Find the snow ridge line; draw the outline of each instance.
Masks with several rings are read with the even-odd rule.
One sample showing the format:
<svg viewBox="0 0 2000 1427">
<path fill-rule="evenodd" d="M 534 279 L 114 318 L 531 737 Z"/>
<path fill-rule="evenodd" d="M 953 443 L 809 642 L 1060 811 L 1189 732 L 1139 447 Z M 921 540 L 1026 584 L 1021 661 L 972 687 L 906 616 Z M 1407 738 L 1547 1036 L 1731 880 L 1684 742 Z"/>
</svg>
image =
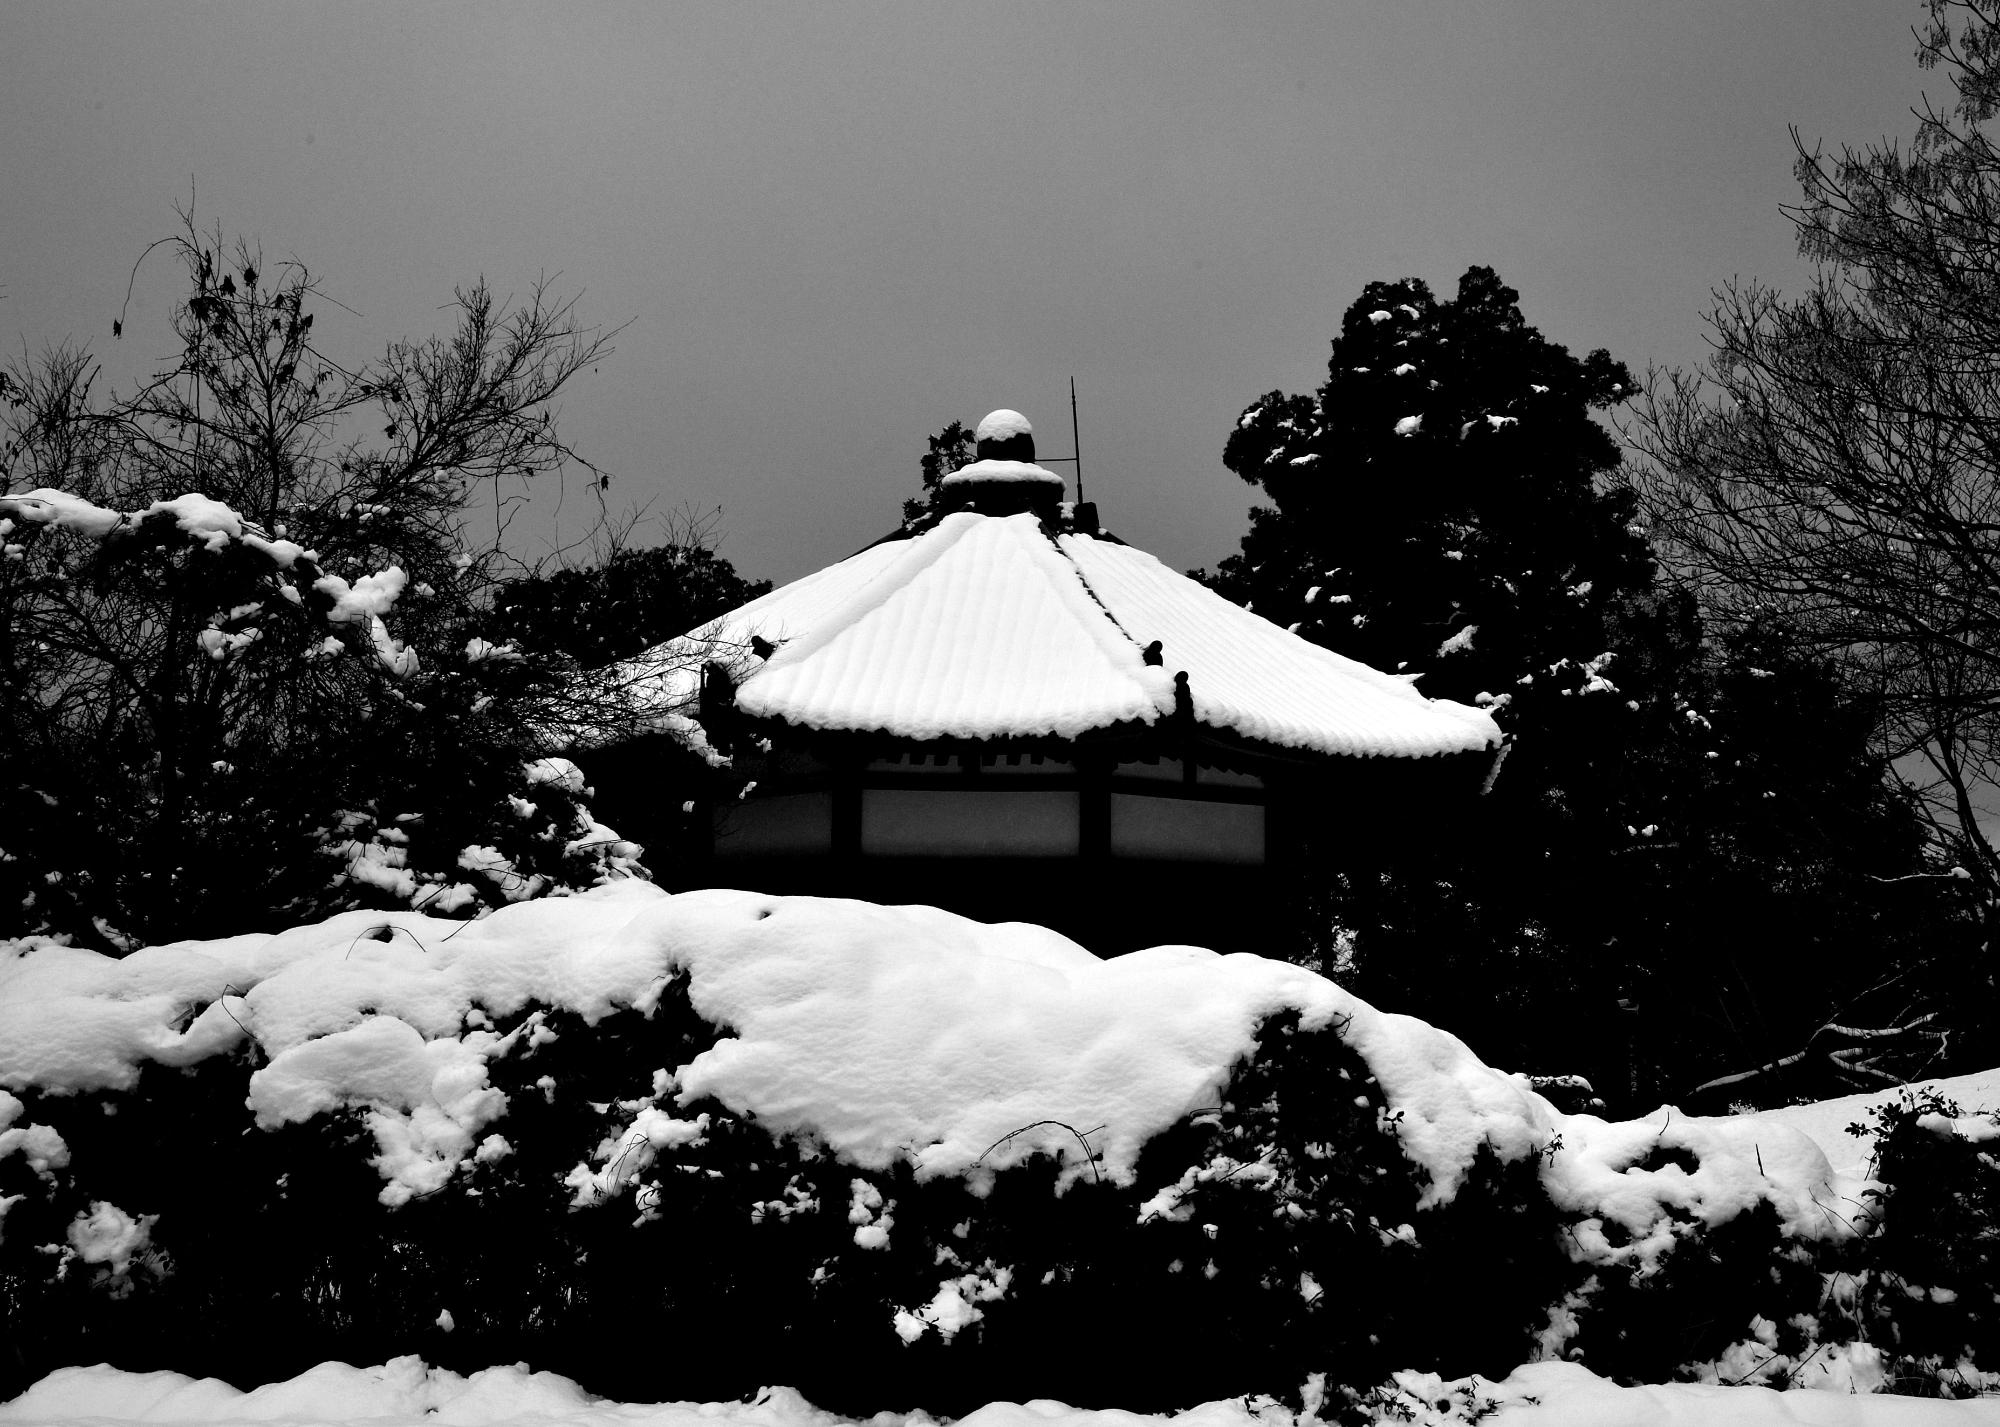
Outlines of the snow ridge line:
<svg viewBox="0 0 2000 1427">
<path fill-rule="evenodd" d="M 885 605 L 890 598 L 940 560 L 972 530 L 977 517 L 962 511 L 940 521 L 935 540 L 910 542 L 911 550 L 884 568 L 802 634 L 780 645 L 755 673 L 791 667 L 831 644 L 837 637 Z"/>
<path fill-rule="evenodd" d="M 1141 658 L 1140 674 L 1135 677 L 1145 695 L 1150 698 L 1162 716 L 1172 713 L 1175 706 L 1173 687 L 1162 669 L 1159 678 L 1150 680 L 1142 671 L 1150 667 L 1143 663 L 1144 645 L 1122 624 L 1096 589 L 1087 574 L 1056 535 L 1043 528 L 1041 533 L 1058 555 L 1073 571 L 1078 584 L 1087 597 Z"/>
</svg>

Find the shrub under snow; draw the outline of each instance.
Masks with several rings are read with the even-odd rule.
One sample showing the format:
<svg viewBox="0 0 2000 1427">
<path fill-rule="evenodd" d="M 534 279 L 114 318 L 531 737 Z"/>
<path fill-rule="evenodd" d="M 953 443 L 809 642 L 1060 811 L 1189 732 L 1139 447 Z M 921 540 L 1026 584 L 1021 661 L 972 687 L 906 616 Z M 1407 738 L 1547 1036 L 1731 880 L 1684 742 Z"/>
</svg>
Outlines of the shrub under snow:
<svg viewBox="0 0 2000 1427">
<path fill-rule="evenodd" d="M 932 909 L 712 891 L 673 896 L 630 881 L 457 924 L 407 912 L 355 913 L 277 934 L 150 948 L 119 961 L 51 943 L 19 944 L 0 964 L 0 1299 L 22 1382 L 68 1361 L 268 1379 L 331 1357 L 377 1362 L 411 1351 L 460 1370 L 526 1359 L 611 1394 L 643 1399 L 659 1352 L 674 1353 L 677 1395 L 732 1396 L 781 1377 L 826 1407 L 960 1411 L 996 1397 L 1170 1408 L 1242 1392 L 1301 1393 L 1334 1409 L 1397 1371 L 1500 1376 L 1536 1351 L 1634 1377 L 1715 1372 L 1769 1323 L 1796 1325 L 1824 1296 L 1822 1264 L 1849 1250 L 1868 1201 L 1798 1132 L 1767 1122 L 1656 1117 L 1623 1125 L 1563 1114 L 1444 1031 L 1372 1008 L 1312 973 L 1282 962 L 1165 946 L 1104 962 L 1040 927 L 982 925 Z"/>
</svg>

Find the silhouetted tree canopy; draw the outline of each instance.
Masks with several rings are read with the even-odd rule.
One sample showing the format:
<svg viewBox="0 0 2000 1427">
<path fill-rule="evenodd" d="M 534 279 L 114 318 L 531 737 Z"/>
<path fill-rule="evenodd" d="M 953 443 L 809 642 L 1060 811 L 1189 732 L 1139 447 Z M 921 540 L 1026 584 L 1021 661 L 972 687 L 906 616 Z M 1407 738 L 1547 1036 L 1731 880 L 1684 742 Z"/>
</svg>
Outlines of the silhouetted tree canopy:
<svg viewBox="0 0 2000 1427">
<path fill-rule="evenodd" d="M 942 479 L 971 462 L 976 454 L 973 432 L 955 419 L 928 440 L 928 449 L 920 460 L 921 486 L 919 495 L 905 499 L 901 516 L 907 524 L 933 508 Z"/>
<path fill-rule="evenodd" d="M 495 594 L 495 612 L 499 628 L 526 646 L 566 654 L 586 669 L 597 668 L 688 632 L 704 622 L 771 591 L 770 581 L 746 581 L 712 547 L 709 531 L 697 521 L 681 521 L 658 546 L 614 548 L 601 559 L 507 582 Z"/>
<path fill-rule="evenodd" d="M 1801 147 L 1797 170 L 1804 196 L 1792 215 L 1802 252 L 1819 265 L 1813 283 L 1798 297 L 1743 283 L 1722 288 L 1708 320 L 1714 354 L 1704 371 L 1664 375 L 1640 410 L 1634 436 L 1647 457 L 1641 483 L 1665 549 L 1699 586 L 1710 618 L 1728 625 L 1780 625 L 1871 696 L 1877 745 L 1924 808 L 1942 849 L 1938 873 L 1954 868 L 2000 929 L 2000 855 L 1982 824 L 2000 777 L 2000 300 L 2000 154 L 1989 131 L 2000 106 L 2000 25 L 1989 5 L 1931 0 L 1917 58 L 1952 81 L 1954 102 L 1924 110 L 1908 148 L 1886 141 L 1829 154 Z"/>
<path fill-rule="evenodd" d="M 509 496 L 574 466 L 595 477 L 551 420 L 556 396 L 611 347 L 541 286 L 509 310 L 481 283 L 459 290 L 449 336 L 393 342 L 372 362 L 334 354 L 315 325 L 318 286 L 301 262 L 266 263 L 253 245 L 203 233 L 185 213 L 181 232 L 162 244 L 184 264 L 188 287 L 169 317 L 170 355 L 132 392 L 102 392 L 88 351 L 63 347 L 15 365 L 6 384 L 0 456 L 0 934 L 58 934 L 104 948 L 273 927 L 354 905 L 413 905 L 458 914 L 596 878 L 634 853 L 587 817 L 578 781 L 534 760 L 553 752 L 552 719 L 590 720 L 564 664 L 528 655 L 495 632 L 486 595 L 507 561 L 499 543 Z"/>
<path fill-rule="evenodd" d="M 1272 501 L 1253 510 L 1242 548 L 1207 578 L 1215 588 L 1321 645 L 1418 680 L 1423 693 L 1487 706 L 1510 738 L 1505 760 L 1485 797 L 1439 813 L 1434 837 L 1387 854 L 1330 806 L 1315 861 L 1325 871 L 1304 936 L 1308 956 L 1373 996 L 1477 1036 L 1523 1070 L 1589 1073 L 1605 1089 L 1644 1099 L 1773 1063 L 1820 1036 L 1810 1069 L 1837 1083 L 1867 1083 L 1850 1039 L 1820 1035 L 1828 1023 L 1894 1030 L 1868 1048 L 1934 1052 L 1934 985 L 1912 976 L 1934 917 L 1901 877 L 1923 871 L 1923 837 L 1907 809 L 1886 791 L 1867 698 L 1779 629 L 1708 641 L 1693 598 L 1663 584 L 1614 440 L 1596 417 L 1634 394 L 1630 373 L 1602 350 L 1578 359 L 1527 324 L 1513 292 L 1488 268 L 1471 268 L 1447 302 L 1416 280 L 1370 284 L 1345 313 L 1324 384 L 1311 395 L 1272 392 L 1249 405 L 1225 445 L 1225 463 Z M 1782 1096 L 1788 1086 L 1751 1075 L 1739 1093 Z"/>
</svg>

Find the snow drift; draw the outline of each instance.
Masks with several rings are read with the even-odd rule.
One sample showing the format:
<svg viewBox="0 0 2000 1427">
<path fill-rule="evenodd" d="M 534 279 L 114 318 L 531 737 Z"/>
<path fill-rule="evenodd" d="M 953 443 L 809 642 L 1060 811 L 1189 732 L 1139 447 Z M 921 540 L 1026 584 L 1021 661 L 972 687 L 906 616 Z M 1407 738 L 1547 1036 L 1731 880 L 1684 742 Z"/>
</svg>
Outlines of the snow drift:
<svg viewBox="0 0 2000 1427">
<path fill-rule="evenodd" d="M 741 1403 L 654 1402 L 643 1405 L 597 1400 L 566 1378 L 509 1365 L 460 1376 L 405 1357 L 370 1369 L 327 1363 L 291 1380 L 244 1393 L 218 1382 L 169 1373 L 132 1374 L 101 1367 L 55 1373 L 13 1403 L 0 1404 L 0 1423 L 12 1427 L 157 1423 L 247 1424 L 345 1424 L 363 1421 L 384 1427 L 750 1427 L 844 1427 L 851 1421 L 816 1409 L 795 1391 L 775 1387 Z M 1709 1427 L 1971 1427 L 2000 1423 L 2000 1402 L 1946 1403 L 1930 1400 L 1815 1396 L 1806 1402 L 1768 1389 L 1685 1385 L 1622 1388 L 1572 1364 L 1523 1366 L 1503 1381 L 1442 1381 L 1426 1374 L 1402 1373 L 1376 1397 L 1366 1421 L 1427 1427 L 1486 1421 L 1493 1427 L 1676 1427 L 1677 1423 Z M 1213 1402 L 1170 1418 L 1117 1411 L 1087 1411 L 1052 1402 L 989 1404 L 959 1420 L 959 1427 L 1168 1427 L 1290 1427 L 1302 1420 L 1265 1399 Z M 932 1427 L 928 1415 L 916 1413 L 877 1415 L 870 1427 Z"/>
<path fill-rule="evenodd" d="M 919 1178 L 971 1175 L 976 1183 L 1039 1152 L 1064 1158 L 1063 1186 L 1090 1170 L 1129 1184 L 1139 1147 L 1194 1111 L 1216 1105 L 1231 1068 L 1254 1050 L 1258 1029 L 1277 1011 L 1295 1011 L 1308 1032 L 1336 1026 L 1383 1086 L 1399 1140 L 1430 1179 L 1427 1202 L 1448 1200 L 1482 1144 L 1511 1160 L 1539 1151 L 1554 1131 L 1554 1111 L 1521 1080 L 1486 1068 L 1457 1038 L 1410 1018 L 1382 1014 L 1305 969 L 1258 957 L 1165 946 L 1106 961 L 1049 931 L 1025 924 L 983 925 L 932 909 L 718 891 L 670 896 L 633 881 L 564 901 L 525 904 L 468 926 L 402 913 L 355 912 L 271 936 L 150 948 L 122 960 L 51 944 L 25 946 L 0 965 L 0 1087 L 49 1093 L 133 1087 L 147 1063 L 176 1067 L 248 1047 L 265 1063 L 248 1078 L 248 1103 L 262 1129 L 349 1107 L 369 1115 L 380 1140 L 385 1203 L 435 1188 L 466 1162 L 480 1133 L 508 1109 L 486 1081 L 489 1062 L 519 1050 L 532 1025 L 502 1034 L 491 1023 L 542 1009 L 574 1012 L 591 1024 L 622 1008 L 649 1014 L 672 979 L 685 975 L 694 1011 L 731 1034 L 673 1072 L 662 1103 L 682 1107 L 707 1097 L 873 1170 L 907 1159 Z M 1009 1136 L 1037 1122 L 1099 1126 L 1090 1159 L 1062 1132 Z"/>
<path fill-rule="evenodd" d="M 150 948 L 118 961 L 44 941 L 0 953 L 0 1272 L 29 1369 L 94 1358 L 262 1381 L 330 1354 L 377 1362 L 414 1351 L 464 1371 L 527 1358 L 619 1395 L 639 1396 L 647 1343 L 676 1341 L 700 1383 L 726 1397 L 782 1377 L 836 1408 L 960 1410 L 1002 1396 L 1179 1408 L 1234 1392 L 1380 1383 L 1394 1370 L 1501 1374 L 1536 1352 L 1638 1375 L 1756 1353 L 1757 1320 L 1795 1325 L 1821 1291 L 1817 1261 L 1868 1226 L 1871 1201 L 1802 1134 L 1774 1123 L 1659 1116 L 1621 1126 L 1563 1114 L 1445 1031 L 1375 1009 L 1306 969 L 1258 957 L 1165 946 L 1105 961 L 1045 929 L 975 923 L 934 909 L 714 891 L 671 896 L 631 881 L 458 924 L 411 913 L 353 913 L 275 934 Z M 1708 1336 L 1647 1340 L 1640 1359 L 1629 1328 L 1648 1315 L 1713 1318 Z M 1742 1281 L 1715 1277 L 1726 1238 Z M 1748 1295 L 1735 1318 L 1713 1306 L 1722 1291 Z"/>
</svg>

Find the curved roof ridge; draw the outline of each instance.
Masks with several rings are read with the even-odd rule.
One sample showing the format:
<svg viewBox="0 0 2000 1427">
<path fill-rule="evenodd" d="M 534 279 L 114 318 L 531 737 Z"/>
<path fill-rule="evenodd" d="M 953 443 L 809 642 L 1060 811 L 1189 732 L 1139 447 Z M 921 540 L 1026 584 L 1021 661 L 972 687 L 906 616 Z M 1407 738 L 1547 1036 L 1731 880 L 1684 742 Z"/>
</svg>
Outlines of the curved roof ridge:
<svg viewBox="0 0 2000 1427">
<path fill-rule="evenodd" d="M 964 538 L 978 518 L 964 511 L 948 515 L 929 531 L 907 542 L 909 549 L 887 563 L 802 633 L 787 638 L 751 676 L 795 664 L 807 659 L 883 605 L 918 576 L 941 559 Z"/>
<path fill-rule="evenodd" d="M 954 511 L 912 542 L 912 550 L 881 562 L 871 579 L 815 612 L 793 641 L 741 675 L 736 704 L 746 713 L 831 729 L 877 730 L 905 737 L 1073 736 L 1112 723 L 1153 721 L 1173 707 L 1171 684 L 1145 664 L 1139 650 L 1030 511 L 1003 516 Z"/>
<path fill-rule="evenodd" d="M 1073 586 L 1088 603 L 1088 608 L 1071 607 L 1078 623 L 1096 640 L 1116 673 L 1131 679 L 1160 715 L 1170 713 L 1175 705 L 1171 679 L 1144 663 L 1143 648 L 1094 588 L 1080 565 L 1072 558 L 1059 539 L 1031 515 L 1016 515 L 1004 519 L 1032 524 L 1033 537 L 1045 544 L 1069 579 L 1061 581 L 1052 570 L 1044 570 L 1059 593 Z M 1102 630 L 1107 624 L 1116 636 L 1108 638 Z M 1069 604 L 1069 595 L 1058 593 Z"/>
<path fill-rule="evenodd" d="M 1408 681 L 1306 641 L 1169 568 L 1146 551 L 1067 534 L 1059 542 L 1104 599 L 1138 630 L 1161 640 L 1168 665 L 1188 670 L 1194 715 L 1200 723 L 1269 744 L 1351 756 L 1426 756 L 1497 747 L 1501 732 L 1484 711 L 1422 695 Z"/>
<path fill-rule="evenodd" d="M 1158 722 L 1176 709 L 1175 670 L 1187 671 L 1192 714 L 1200 725 L 1270 747 L 1332 757 L 1429 757 L 1497 748 L 1502 733 L 1486 711 L 1423 696 L 1406 681 L 1316 645 L 1227 600 L 1136 547 L 1091 535 L 1052 530 L 1030 511 L 1005 515 L 956 510 L 905 540 L 880 543 L 763 596 L 623 664 L 644 716 L 685 709 L 699 680 L 699 664 L 725 647 L 743 713 L 829 731 L 875 732 L 911 740 L 1076 737 L 1092 730 Z M 1146 664 L 1143 649 L 1155 639 L 1164 647 L 1161 665 Z"/>
<path fill-rule="evenodd" d="M 1060 537 L 1043 529 L 1043 535 L 1074 572 L 1082 589 L 1103 615 L 1134 648 L 1143 652 L 1144 646 L 1140 644 L 1094 587 L 1087 573 L 1064 546 Z"/>
</svg>

